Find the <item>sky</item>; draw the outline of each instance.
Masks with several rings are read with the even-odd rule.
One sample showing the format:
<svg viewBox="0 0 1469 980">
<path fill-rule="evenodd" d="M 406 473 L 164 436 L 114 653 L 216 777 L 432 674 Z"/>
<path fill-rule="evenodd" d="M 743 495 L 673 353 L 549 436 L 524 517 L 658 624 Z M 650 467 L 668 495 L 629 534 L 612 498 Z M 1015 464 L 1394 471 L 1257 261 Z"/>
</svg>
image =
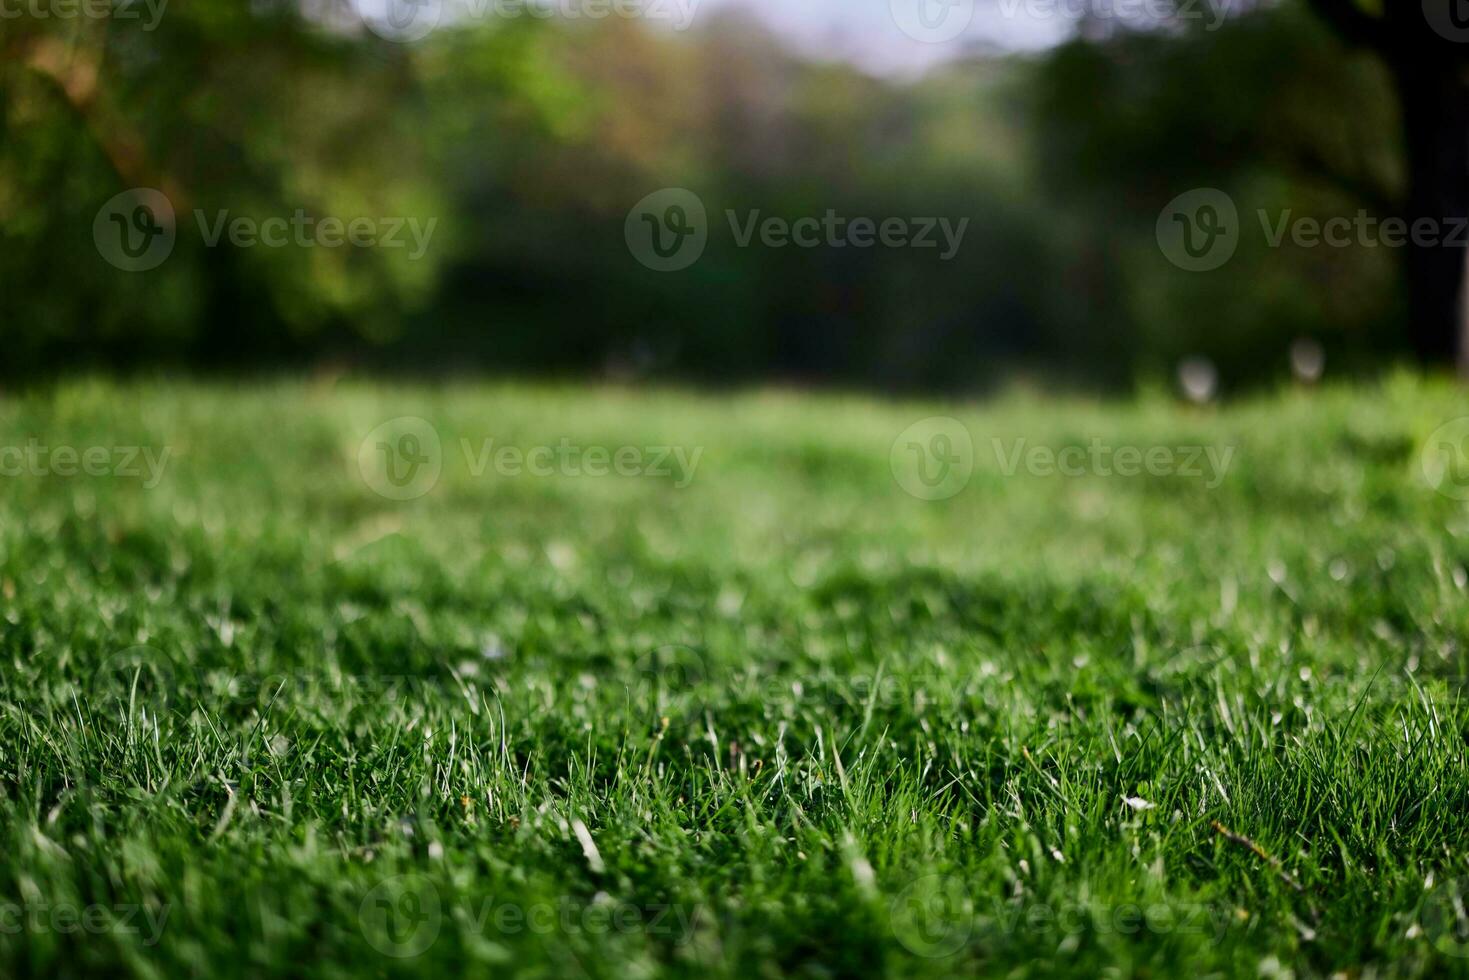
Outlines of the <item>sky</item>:
<svg viewBox="0 0 1469 980">
<path fill-rule="evenodd" d="M 1071 13 L 1089 0 L 351 0 L 370 30 L 392 40 L 410 43 L 457 19 L 503 16 L 527 16 L 527 7 L 539 10 L 543 16 L 608 17 L 609 11 L 626 9 L 675 30 L 697 28 L 721 11 L 733 8 L 751 12 L 797 51 L 823 58 L 845 58 L 878 73 L 912 75 L 977 47 L 1017 50 L 1041 48 L 1065 37 L 1075 17 Z"/>
<path fill-rule="evenodd" d="M 843 0 L 699 0 L 695 17 L 721 7 L 737 7 L 752 11 L 794 47 L 811 54 L 848 58 L 870 69 L 886 73 L 911 74 L 962 53 L 968 47 L 985 44 L 1010 49 L 1032 49 L 1054 43 L 1065 36 L 1072 20 L 1065 12 L 1078 4 L 1074 0 Z"/>
</svg>

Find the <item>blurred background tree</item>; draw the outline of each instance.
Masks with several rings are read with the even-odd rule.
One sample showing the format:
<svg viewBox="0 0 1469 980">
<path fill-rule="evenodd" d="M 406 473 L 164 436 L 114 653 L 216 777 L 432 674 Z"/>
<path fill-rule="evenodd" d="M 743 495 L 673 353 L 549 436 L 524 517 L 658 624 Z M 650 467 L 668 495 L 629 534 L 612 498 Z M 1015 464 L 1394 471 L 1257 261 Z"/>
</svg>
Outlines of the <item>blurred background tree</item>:
<svg viewBox="0 0 1469 980">
<path fill-rule="evenodd" d="M 1469 220 L 1469 59 L 1469 17 L 1460 12 L 1459 0 L 1382 0 L 1369 9 L 1352 0 L 1311 0 L 1311 5 L 1347 40 L 1377 53 L 1390 71 L 1398 98 L 1408 183 L 1400 212 L 1410 223 L 1425 219 L 1434 223 Z M 1464 290 L 1469 242 L 1454 242 L 1413 240 L 1404 251 L 1409 321 L 1413 342 L 1421 361 L 1458 363 L 1469 376 L 1469 300 Z"/>
<path fill-rule="evenodd" d="M 1260 5 L 1219 23 L 1181 18 L 1149 23 L 1084 22 L 1071 41 L 1033 53 L 979 51 L 914 78 L 874 76 L 844 62 L 798 58 L 753 19 L 720 11 L 681 34 L 620 19 L 575 23 L 524 17 L 456 20 L 415 44 L 394 44 L 367 31 L 348 5 L 174 0 L 152 32 L 122 20 L 9 20 L 0 63 L 0 276 L 6 284 L 0 375 L 21 380 L 74 369 L 302 367 L 339 363 L 381 369 L 743 381 L 755 379 L 902 389 L 974 390 L 1019 376 L 1096 387 L 1124 387 L 1169 375 L 1183 356 L 1208 356 L 1231 386 L 1267 383 L 1290 370 L 1286 351 L 1303 336 L 1322 344 L 1334 370 L 1369 371 L 1410 352 L 1408 293 L 1391 249 L 1270 247 L 1254 216 L 1396 214 L 1414 168 L 1402 151 L 1400 86 L 1382 61 L 1348 48 L 1299 0 Z M 738 248 L 724 215 L 970 218 L 962 249 L 947 263 L 929 249 Z M 430 248 L 416 261 L 404 249 L 205 246 L 193 215 L 290 216 L 298 207 L 312 216 L 438 218 Z M 632 259 L 622 237 L 628 209 L 653 189 L 692 188 L 707 205 L 712 233 L 704 258 L 680 274 L 653 273 Z M 161 189 L 175 205 L 179 237 L 169 260 L 147 273 L 124 273 L 101 260 L 90 237 L 94 215 L 113 194 L 139 185 Z M 1238 255 L 1211 274 L 1181 273 L 1156 246 L 1159 209 L 1183 190 L 1220 187 L 1237 201 L 1243 225 Z"/>
</svg>

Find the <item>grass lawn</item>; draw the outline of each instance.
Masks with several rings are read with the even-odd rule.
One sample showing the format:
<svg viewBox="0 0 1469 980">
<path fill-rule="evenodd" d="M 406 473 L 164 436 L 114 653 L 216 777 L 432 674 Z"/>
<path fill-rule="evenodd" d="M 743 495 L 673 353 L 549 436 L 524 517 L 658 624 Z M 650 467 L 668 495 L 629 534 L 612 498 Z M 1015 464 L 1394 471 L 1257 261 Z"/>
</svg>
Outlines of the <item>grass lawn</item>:
<svg viewBox="0 0 1469 980">
<path fill-rule="evenodd" d="M 1263 976 L 1469 973 L 1469 707 L 1461 697 L 1469 624 L 1469 504 L 1430 484 L 1421 461 L 1432 432 L 1469 409 L 1462 390 L 1398 376 L 1368 388 L 1284 393 L 1217 409 L 1187 409 L 1160 397 L 1112 404 L 1013 396 L 979 405 L 904 404 L 779 392 L 728 396 L 524 386 L 386 387 L 355 383 L 83 384 L 0 400 L 0 885 L 0 975 L 264 976 L 1037 975 Z"/>
</svg>

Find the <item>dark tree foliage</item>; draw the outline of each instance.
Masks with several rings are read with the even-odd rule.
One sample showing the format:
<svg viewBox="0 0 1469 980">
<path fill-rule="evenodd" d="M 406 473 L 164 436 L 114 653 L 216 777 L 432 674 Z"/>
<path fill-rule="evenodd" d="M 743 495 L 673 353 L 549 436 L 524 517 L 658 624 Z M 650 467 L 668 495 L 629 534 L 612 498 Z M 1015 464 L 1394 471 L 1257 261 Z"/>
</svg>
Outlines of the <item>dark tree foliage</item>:
<svg viewBox="0 0 1469 980">
<path fill-rule="evenodd" d="M 1311 6 L 1347 40 L 1375 51 L 1390 69 L 1400 104 L 1408 178 L 1402 214 L 1411 222 L 1421 220 L 1442 224 L 1469 219 L 1469 60 L 1469 10 L 1458 0 L 1382 0 L 1375 14 L 1353 0 L 1310 0 Z M 1426 363 L 1458 363 L 1469 371 L 1466 346 L 1469 335 L 1469 310 L 1465 294 L 1466 241 L 1414 241 L 1404 253 L 1411 335 L 1416 353 Z"/>
<path fill-rule="evenodd" d="M 1409 198 L 1413 214 L 1458 215 L 1460 182 L 1429 180 L 1463 164 L 1443 161 L 1456 102 L 1438 55 L 1388 71 L 1370 56 L 1343 57 L 1339 43 L 1299 2 L 1263 6 L 1218 22 L 1084 26 L 1075 41 L 1036 55 L 973 56 L 917 80 L 877 79 L 849 66 L 798 60 L 751 22 L 720 16 L 677 36 L 618 19 L 579 28 L 526 18 L 455 23 L 414 44 L 393 44 L 365 30 L 345 6 L 173 0 L 153 30 L 119 20 L 11 20 L 0 37 L 0 281 L 5 282 L 0 376 L 13 380 L 91 368 L 361 365 L 384 369 L 796 381 L 897 389 L 972 389 L 1030 373 L 1108 386 L 1168 375 L 1182 356 L 1210 356 L 1233 385 L 1267 382 L 1287 371 L 1286 349 L 1301 335 L 1321 341 L 1335 370 L 1377 366 L 1408 349 L 1403 281 L 1391 250 L 1265 248 L 1254 215 L 1391 214 Z M 730 223 L 826 216 L 969 221 L 961 249 L 949 260 L 921 248 L 741 248 Z M 436 221 L 427 250 L 210 245 L 200 223 L 297 215 Z M 1161 255 L 1153 230 L 1160 208 L 1182 190 L 1208 186 L 1231 193 L 1250 232 L 1228 266 L 1206 275 L 1182 274 Z M 709 211 L 709 248 L 694 266 L 673 275 L 634 262 L 622 233 L 633 202 L 664 186 L 694 189 Z M 100 258 L 92 224 L 104 202 L 134 187 L 158 188 L 174 205 L 177 239 L 167 262 L 147 272 L 123 272 Z M 1409 259 L 1417 346 L 1425 356 L 1448 356 L 1447 316 L 1427 317 L 1460 282 L 1444 250 L 1422 250 Z M 1439 79 L 1440 101 L 1399 101 L 1407 76 Z M 1411 137 L 1407 165 L 1394 137 L 1402 114 L 1411 133 L 1437 132 Z"/>
</svg>

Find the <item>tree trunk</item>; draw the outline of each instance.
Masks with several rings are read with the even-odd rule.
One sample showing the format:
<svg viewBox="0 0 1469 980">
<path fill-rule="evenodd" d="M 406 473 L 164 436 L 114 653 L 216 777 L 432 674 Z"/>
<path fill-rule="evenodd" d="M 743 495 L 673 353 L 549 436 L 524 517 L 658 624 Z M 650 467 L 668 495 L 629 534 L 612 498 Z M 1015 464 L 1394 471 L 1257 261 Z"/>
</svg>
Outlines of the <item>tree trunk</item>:
<svg viewBox="0 0 1469 980">
<path fill-rule="evenodd" d="M 1426 365 L 1438 367 L 1457 364 L 1461 372 L 1469 371 L 1469 298 L 1465 295 L 1469 257 L 1469 126 L 1469 89 L 1459 65 L 1428 57 L 1415 60 L 1411 57 L 1394 65 L 1405 127 L 1408 174 L 1407 214 L 1411 236 L 1405 258 L 1411 339 L 1418 357 Z M 1411 232 L 1414 222 L 1431 220 L 1435 241 L 1427 242 Z"/>
</svg>

